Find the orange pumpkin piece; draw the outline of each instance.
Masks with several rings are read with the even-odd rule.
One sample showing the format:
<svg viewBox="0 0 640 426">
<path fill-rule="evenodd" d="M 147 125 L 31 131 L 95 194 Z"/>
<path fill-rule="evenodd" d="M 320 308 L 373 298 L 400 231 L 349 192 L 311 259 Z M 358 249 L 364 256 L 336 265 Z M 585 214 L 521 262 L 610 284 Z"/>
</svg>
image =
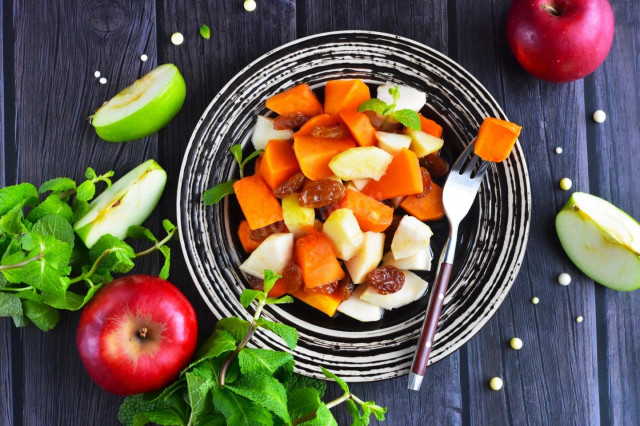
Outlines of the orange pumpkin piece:
<svg viewBox="0 0 640 426">
<path fill-rule="evenodd" d="M 326 126 L 328 127 L 337 125 L 338 123 L 335 118 L 331 114 L 323 113 L 310 118 L 306 123 L 302 125 L 298 131 L 294 133 L 294 137 L 299 136 L 310 135 L 313 129 L 318 126 Z"/>
<path fill-rule="evenodd" d="M 504 161 L 509 155 L 521 131 L 521 127 L 516 124 L 496 118 L 489 117 L 485 119 L 480 127 L 474 148 L 474 153 L 486 161 L 497 162 Z"/>
<path fill-rule="evenodd" d="M 346 275 L 336 257 L 331 241 L 326 235 L 321 232 L 312 232 L 296 240 L 294 251 L 295 260 L 302 270 L 304 285 L 308 288 L 313 288 L 337 281 L 343 278 Z"/>
<path fill-rule="evenodd" d="M 325 88 L 325 99 L 324 108 L 326 113 L 336 115 L 343 111 L 356 111 L 360 104 L 366 100 L 370 99 L 370 92 L 368 86 L 357 78 L 356 80 L 333 80 L 326 83 Z"/>
<path fill-rule="evenodd" d="M 304 175 L 311 180 L 321 180 L 330 177 L 333 173 L 329 167 L 329 163 L 334 156 L 350 148 L 354 148 L 356 144 L 352 138 L 322 138 L 311 136 L 295 136 L 293 146 L 296 158 Z"/>
<path fill-rule="evenodd" d="M 421 125 L 421 129 L 422 131 L 438 138 L 442 138 L 443 130 L 441 126 L 434 121 L 424 117 L 420 114 L 418 114 L 420 119 Z"/>
<path fill-rule="evenodd" d="M 394 198 L 400 196 L 404 196 L 421 193 L 423 189 L 423 182 L 418 159 L 415 153 L 408 149 L 404 148 L 394 156 L 385 173 L 378 181 L 372 180 L 362 189 L 362 193 L 367 195 L 377 200 L 384 200 Z"/>
<path fill-rule="evenodd" d="M 288 140 L 270 140 L 265 149 L 260 166 L 259 174 L 270 187 L 274 189 L 294 174 L 300 171 L 300 167 L 296 158 L 292 142 Z"/>
<path fill-rule="evenodd" d="M 274 196 L 272 191 L 260 176 L 253 176 L 246 177 L 235 182 L 233 186 L 236 195 L 241 208 L 252 230 L 258 229 L 279 221 L 283 220 L 282 209 L 279 200 Z"/>
<path fill-rule="evenodd" d="M 320 114 L 324 111 L 322 106 L 308 84 L 302 84 L 272 96 L 266 100 L 266 106 L 280 115 L 295 113 L 300 113 L 310 117 Z"/>
<path fill-rule="evenodd" d="M 445 213 L 442 198 L 442 188 L 435 183 L 432 183 L 432 189 L 425 197 L 419 198 L 412 195 L 407 197 L 399 206 L 413 216 L 422 221 L 426 221 L 437 220 L 444 217 Z"/>
<path fill-rule="evenodd" d="M 338 208 L 348 208 L 352 211 L 362 231 L 383 232 L 392 222 L 394 209 L 366 195 L 352 189 L 346 188 L 345 196 L 338 204 Z"/>
<path fill-rule="evenodd" d="M 322 294 L 308 291 L 302 288 L 291 294 L 294 295 L 293 296 L 328 315 L 328 316 L 333 317 L 342 301 L 341 295 L 339 292 L 335 294 Z"/>
<path fill-rule="evenodd" d="M 359 146 L 363 147 L 376 146 L 376 141 L 375 134 L 376 130 L 367 116 L 363 113 L 352 110 L 340 112 L 339 116 L 347 126 Z"/>
<path fill-rule="evenodd" d="M 238 230 L 238 236 L 245 252 L 248 254 L 254 251 L 261 243 L 255 241 L 250 238 L 251 229 L 247 220 L 243 220 L 240 224 Z"/>
<path fill-rule="evenodd" d="M 255 158 L 254 167 L 254 175 L 260 175 L 260 166 L 262 161 L 262 157 L 259 156 Z"/>
</svg>

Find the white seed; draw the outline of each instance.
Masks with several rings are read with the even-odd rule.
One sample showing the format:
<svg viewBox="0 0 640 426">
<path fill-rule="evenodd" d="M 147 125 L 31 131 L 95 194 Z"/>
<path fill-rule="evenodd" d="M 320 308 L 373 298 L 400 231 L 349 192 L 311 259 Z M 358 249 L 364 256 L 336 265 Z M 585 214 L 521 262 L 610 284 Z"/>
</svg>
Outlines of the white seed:
<svg viewBox="0 0 640 426">
<path fill-rule="evenodd" d="M 555 150 L 556 154 L 562 154 L 563 150 L 563 148 L 561 147 L 556 147 Z"/>
<path fill-rule="evenodd" d="M 579 323 L 583 322 L 584 319 L 583 316 L 577 316 L 579 317 L 575 317 L 577 318 L 575 319 L 577 323 Z"/>
<path fill-rule="evenodd" d="M 515 337 L 510 340 L 510 346 L 515 350 L 519 350 L 523 347 L 523 343 L 522 340 L 516 337 Z"/>
<path fill-rule="evenodd" d="M 177 46 L 182 44 L 184 41 L 184 37 L 180 32 L 176 32 L 172 34 L 171 38 L 171 42 L 175 45 Z"/>
<path fill-rule="evenodd" d="M 568 190 L 572 187 L 572 183 L 571 179 L 565 177 L 560 180 L 559 185 L 562 190 Z"/>
<path fill-rule="evenodd" d="M 537 304 L 539 303 L 539 299 L 538 297 L 534 297 L 531 299 L 531 303 L 533 304 Z"/>
<path fill-rule="evenodd" d="M 568 286 L 570 284 L 571 280 L 571 276 L 567 273 L 563 273 L 559 274 L 557 279 L 559 284 L 564 286 Z"/>
<path fill-rule="evenodd" d="M 594 112 L 593 116 L 593 120 L 598 123 L 603 123 L 606 119 L 606 113 L 602 110 L 598 110 Z"/>
<path fill-rule="evenodd" d="M 244 3 L 244 9 L 249 12 L 251 12 L 255 10 L 257 6 L 255 0 L 245 0 Z"/>
<path fill-rule="evenodd" d="M 99 78 L 101 75 L 100 71 L 95 71 L 94 74 L 95 78 Z"/>
<path fill-rule="evenodd" d="M 148 56 L 146 54 L 142 54 L 140 57 L 140 60 L 144 62 L 148 60 Z"/>
<path fill-rule="evenodd" d="M 107 83 L 107 79 L 105 77 L 101 77 L 103 78 L 100 78 L 99 82 L 104 85 L 105 84 Z"/>
<path fill-rule="evenodd" d="M 497 377 L 493 377 L 490 381 L 489 384 L 490 388 L 496 391 L 500 390 L 503 386 L 503 382 L 501 378 Z"/>
</svg>

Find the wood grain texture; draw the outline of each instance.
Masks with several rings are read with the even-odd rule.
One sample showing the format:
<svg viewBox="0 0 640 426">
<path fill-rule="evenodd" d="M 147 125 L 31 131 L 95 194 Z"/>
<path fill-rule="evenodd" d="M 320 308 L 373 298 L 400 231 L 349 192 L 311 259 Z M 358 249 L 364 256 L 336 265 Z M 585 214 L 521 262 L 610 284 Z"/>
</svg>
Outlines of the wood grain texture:
<svg viewBox="0 0 640 426">
<path fill-rule="evenodd" d="M 113 169 L 118 177 L 146 159 L 157 156 L 157 136 L 125 144 L 111 144 L 98 139 L 86 118 L 101 104 L 155 65 L 151 62 L 142 63 L 138 56 L 147 49 L 155 50 L 154 2 L 62 1 L 41 1 L 36 8 L 29 2 L 14 3 L 15 53 L 16 142 L 18 147 L 17 174 L 19 180 L 39 184 L 52 177 L 67 176 L 80 180 L 87 165 L 99 172 Z M 24 382 L 24 405 L 20 407 L 24 424 L 115 424 L 120 400 L 99 389 L 84 371 L 75 347 L 75 333 L 79 313 L 63 314 L 63 319 L 54 331 L 43 333 L 32 326 L 20 331 L 20 336 Z M 148 255 L 135 271 L 156 272 L 159 268 L 159 258 Z M 93 74 L 98 69 L 108 81 L 106 85 L 100 85 Z M 157 229 L 159 216 L 156 212 L 150 226 Z"/>
<path fill-rule="evenodd" d="M 529 76 L 520 68 L 511 54 L 504 35 L 506 16 L 510 1 L 500 0 L 489 3 L 463 0 L 457 2 L 458 40 L 458 62 L 478 78 L 500 102 L 509 118 L 524 127 L 520 138 L 528 163 L 532 186 L 533 213 L 527 254 L 522 268 L 509 296 L 496 315 L 468 345 L 469 401 L 470 419 L 479 424 L 598 424 L 599 412 L 594 288 L 590 281 L 578 272 L 561 250 L 554 228 L 554 217 L 569 196 L 558 188 L 558 181 L 567 175 L 574 181 L 574 189 L 588 191 L 586 135 L 584 121 L 583 82 L 559 85 L 541 82 Z M 488 380 L 494 376 L 502 377 L 505 384 L 503 392 L 493 392 L 488 387 Z M 564 270 L 574 277 L 569 288 L 558 285 L 555 277 Z M 517 352 L 509 348 L 509 339 L 517 336 L 523 340 L 524 348 Z M 561 156 L 553 153 L 556 146 L 562 146 L 565 152 Z M 538 306 L 529 302 L 534 295 L 542 300 Z M 586 321 L 578 325 L 573 318 L 583 315 Z"/>
<path fill-rule="evenodd" d="M 640 17 L 635 6 L 628 2 L 614 2 L 613 6 L 616 23 L 614 42 L 610 52 L 602 67 L 585 81 L 587 92 L 585 119 L 587 123 L 589 150 L 589 172 L 591 193 L 602 197 L 620 207 L 636 219 L 640 219 L 640 180 L 637 163 L 640 153 L 640 79 L 637 60 L 640 56 Z M 637 314 L 637 308 L 640 303 L 640 292 L 625 293 L 609 290 L 596 284 L 598 303 L 599 361 L 602 413 L 602 423 L 631 425 L 640 423 L 640 378 L 637 367 L 640 363 L 640 319 Z M 607 112 L 607 120 L 602 124 L 595 123 L 591 116 L 597 108 Z"/>
</svg>

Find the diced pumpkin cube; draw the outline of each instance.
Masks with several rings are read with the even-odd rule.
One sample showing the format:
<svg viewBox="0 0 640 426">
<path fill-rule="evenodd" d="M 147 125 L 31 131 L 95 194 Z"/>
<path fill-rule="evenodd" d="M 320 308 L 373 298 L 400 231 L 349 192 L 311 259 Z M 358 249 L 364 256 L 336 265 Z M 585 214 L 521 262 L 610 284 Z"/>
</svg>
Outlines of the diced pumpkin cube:
<svg viewBox="0 0 640 426">
<path fill-rule="evenodd" d="M 304 284 L 308 288 L 318 287 L 341 279 L 346 275 L 337 259 L 330 240 L 326 235 L 321 232 L 312 232 L 295 241 L 295 259 L 302 271 Z"/>
<path fill-rule="evenodd" d="M 486 161 L 499 162 L 504 161 L 509 155 L 521 131 L 521 127 L 516 124 L 496 118 L 488 117 L 483 122 L 480 128 L 475 142 L 474 153 Z"/>
<path fill-rule="evenodd" d="M 241 208 L 252 230 L 258 229 L 279 221 L 283 220 L 282 209 L 279 200 L 274 196 L 272 191 L 260 176 L 253 176 L 246 177 L 235 182 L 233 186 L 236 195 Z"/>
</svg>

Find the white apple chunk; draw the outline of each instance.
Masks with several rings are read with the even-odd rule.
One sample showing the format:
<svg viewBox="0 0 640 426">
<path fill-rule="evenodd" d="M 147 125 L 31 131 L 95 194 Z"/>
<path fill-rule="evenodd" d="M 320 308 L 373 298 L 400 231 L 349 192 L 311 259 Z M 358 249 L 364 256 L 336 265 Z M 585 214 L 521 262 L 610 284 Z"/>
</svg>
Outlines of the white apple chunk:
<svg viewBox="0 0 640 426">
<path fill-rule="evenodd" d="M 443 139 L 434 136 L 419 130 L 412 130 L 406 127 L 403 132 L 412 139 L 409 149 L 415 153 L 418 158 L 424 157 L 430 154 L 438 152 L 442 148 L 444 143 Z"/>
<path fill-rule="evenodd" d="M 368 231 L 364 233 L 364 239 L 361 247 L 357 254 L 344 263 L 354 284 L 359 284 L 365 281 L 366 275 L 377 267 L 383 257 L 385 233 L 376 233 Z"/>
<path fill-rule="evenodd" d="M 364 235 L 359 226 L 354 214 L 351 209 L 342 208 L 332 212 L 323 225 L 323 232 L 328 236 L 332 243 L 336 256 L 341 259 L 348 260 L 352 258 L 358 251 L 362 245 L 364 240 Z"/>
<path fill-rule="evenodd" d="M 393 98 L 388 90 L 398 86 L 399 96 L 395 110 L 409 109 L 418 112 L 426 104 L 426 94 L 418 90 L 408 86 L 395 84 L 396 83 L 387 82 L 386 84 L 382 85 L 377 88 L 377 98 L 383 101 L 389 105 L 393 103 Z"/>
<path fill-rule="evenodd" d="M 383 175 L 394 157 L 378 147 L 358 147 L 348 149 L 335 156 L 329 163 L 329 167 L 333 172 L 337 176 L 343 180 L 363 179 L 370 178 L 378 181 Z"/>
<path fill-rule="evenodd" d="M 378 147 L 382 149 L 392 155 L 394 155 L 401 151 L 404 148 L 409 149 L 412 141 L 411 137 L 405 134 L 391 133 L 380 131 L 376 131 L 375 136 L 378 143 Z"/>
<path fill-rule="evenodd" d="M 360 299 L 360 297 L 367 287 L 366 285 L 359 285 L 354 291 L 349 298 L 341 303 L 338 308 L 338 311 L 350 317 L 362 322 L 371 322 L 380 320 L 384 310 L 380 307 L 367 302 Z"/>
<path fill-rule="evenodd" d="M 257 116 L 257 120 L 251 138 L 255 150 L 265 150 L 269 140 L 288 140 L 293 138 L 293 131 L 288 129 L 280 130 L 274 129 L 273 124 L 274 120 L 271 118 L 263 116 Z"/>
<path fill-rule="evenodd" d="M 153 160 L 148 160 L 135 168 L 114 183 L 91 202 L 86 213 L 75 222 L 74 230 L 89 249 L 105 234 L 110 234 L 121 239 L 125 239 L 128 228 L 133 225 L 141 225 L 151 213 L 157 204 L 163 192 L 167 178 L 166 172 Z"/>
<path fill-rule="evenodd" d="M 362 191 L 362 190 L 370 181 L 370 179 L 354 179 L 350 181 L 353 185 L 354 188 L 358 191 Z"/>
<path fill-rule="evenodd" d="M 430 243 L 430 239 L 433 233 L 429 226 L 412 216 L 406 214 L 402 219 L 395 233 L 391 244 L 391 248 L 394 258 L 398 260 L 407 258 L 412 256 L 421 250 L 429 247 Z"/>
<path fill-rule="evenodd" d="M 377 292 L 374 288 L 367 286 L 366 290 L 361 294 L 360 299 L 367 302 L 385 309 L 390 310 L 404 306 L 417 300 L 424 295 L 428 287 L 428 283 L 415 274 L 410 271 L 403 270 L 405 277 L 405 281 L 403 287 L 397 292 L 384 295 Z"/>
<path fill-rule="evenodd" d="M 282 199 L 282 213 L 285 225 L 288 229 L 296 238 L 305 234 L 305 230 L 306 228 L 315 226 L 315 210 L 312 208 L 304 207 L 299 204 L 299 193 L 293 193 Z"/>
<path fill-rule="evenodd" d="M 277 274 L 281 274 L 288 263 L 292 260 L 293 254 L 294 237 L 292 233 L 280 233 L 273 234 L 266 238 L 251 254 L 240 267 L 241 271 L 264 280 L 264 270 L 269 269 L 273 271 Z"/>
<path fill-rule="evenodd" d="M 395 259 L 392 251 L 388 251 L 384 256 L 382 261 L 382 265 L 388 265 L 393 266 L 399 269 L 408 270 L 422 270 L 427 271 L 431 270 L 432 256 L 433 258 L 431 247 L 429 246 L 420 250 L 413 255 L 403 259 Z"/>
</svg>

